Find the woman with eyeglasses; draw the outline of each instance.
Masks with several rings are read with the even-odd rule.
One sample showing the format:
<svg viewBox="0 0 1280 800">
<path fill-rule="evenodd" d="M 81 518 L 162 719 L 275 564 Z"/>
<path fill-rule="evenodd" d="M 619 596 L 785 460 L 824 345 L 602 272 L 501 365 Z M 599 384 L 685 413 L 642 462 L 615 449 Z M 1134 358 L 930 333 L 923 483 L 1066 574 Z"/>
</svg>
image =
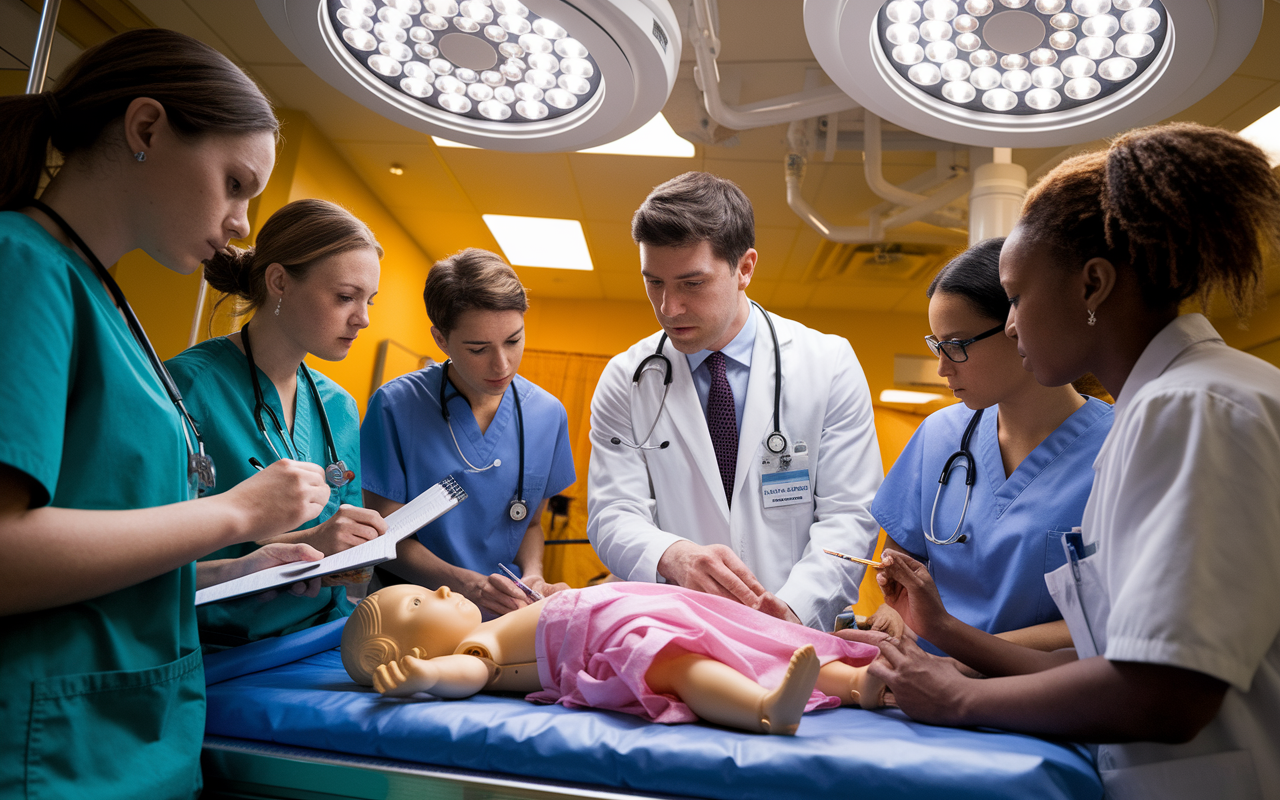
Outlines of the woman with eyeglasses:
<svg viewBox="0 0 1280 800">
<path fill-rule="evenodd" d="M 240 301 L 239 314 L 253 313 L 253 318 L 233 334 L 203 341 L 166 362 L 219 468 L 218 493 L 253 477 L 261 467 L 283 459 L 312 463 L 326 471 L 327 504 L 319 515 L 295 530 L 224 548 L 202 559 L 197 569 L 202 574 L 224 560 L 244 557 L 271 543 L 304 543 L 329 556 L 385 533 L 385 522 L 377 512 L 363 508 L 360 490 L 359 416 L 354 399 L 342 387 L 305 365 L 308 354 L 330 362 L 345 359 L 360 332 L 369 325 L 368 309 L 378 290 L 382 250 L 368 226 L 341 207 L 323 200 L 305 199 L 289 203 L 271 215 L 249 249 L 227 248 L 206 262 L 204 275 L 212 288 Z M 347 585 L 312 582 L 305 593 L 286 592 L 270 598 L 253 596 L 202 605 L 196 610 L 202 648 L 209 652 L 292 632 L 350 615 L 353 607 L 346 597 Z"/>
<path fill-rule="evenodd" d="M 566 489 L 575 479 L 565 408 L 554 396 L 517 374 L 524 353 L 527 295 L 514 269 L 495 253 L 471 247 L 432 265 L 423 292 L 433 338 L 448 360 L 397 378 L 380 387 L 372 397 L 361 429 L 365 505 L 387 515 L 450 474 L 469 494 L 467 501 L 398 544 L 397 559 L 377 567 L 376 582 L 386 585 L 408 582 L 435 589 L 443 585 L 465 596 L 490 615 L 506 614 L 567 586 L 562 583 L 548 584 L 543 577 L 544 535 L 541 522 L 548 498 Z"/>
<path fill-rule="evenodd" d="M 874 500 L 872 513 L 887 533 L 886 551 L 903 551 L 926 563 L 952 619 L 1027 646 L 1047 650 L 1070 646 L 1070 636 L 1044 583 L 1045 573 L 1066 562 L 1060 538 L 1080 523 L 1094 476 L 1091 465 L 1112 425 L 1113 413 L 1108 403 L 1081 395 L 1070 385 L 1044 387 L 1023 367 L 1016 339 L 1003 335 L 1010 302 L 998 279 L 1002 238 L 981 241 L 946 265 L 928 288 L 931 335 L 925 340 L 938 359 L 938 373 L 962 402 L 933 413 L 921 424 L 885 479 Z M 903 619 L 886 604 L 871 617 L 871 627 L 900 636 Z M 887 598 L 896 601 L 901 587 L 891 581 L 884 584 Z M 919 642 L 934 654 L 946 650 L 945 641 Z"/>
</svg>

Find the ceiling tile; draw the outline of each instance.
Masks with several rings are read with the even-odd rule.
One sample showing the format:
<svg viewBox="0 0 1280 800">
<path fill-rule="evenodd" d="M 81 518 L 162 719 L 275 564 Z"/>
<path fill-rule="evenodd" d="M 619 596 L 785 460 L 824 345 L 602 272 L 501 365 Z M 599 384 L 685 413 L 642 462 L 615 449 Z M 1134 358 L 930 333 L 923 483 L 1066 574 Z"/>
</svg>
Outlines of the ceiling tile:
<svg viewBox="0 0 1280 800">
<path fill-rule="evenodd" d="M 653 188 L 672 178 L 701 166 L 697 159 L 683 159 L 574 153 L 568 155 L 568 162 L 583 203 L 584 219 L 629 222 L 632 216 Z"/>
<path fill-rule="evenodd" d="M 589 221 L 584 224 L 584 231 L 587 238 L 595 271 L 603 275 L 623 275 L 639 284 L 639 257 L 637 248 L 631 238 L 629 222 L 611 222 Z"/>
<path fill-rule="evenodd" d="M 364 142 L 339 141 L 335 146 L 362 178 L 387 206 L 415 207 L 421 212 L 450 211 L 454 212 L 475 211 L 467 194 L 437 154 L 433 144 L 387 144 Z M 404 169 L 404 174 L 398 176 L 390 173 L 391 164 L 397 164 Z"/>
<path fill-rule="evenodd" d="M 516 267 L 516 271 L 522 283 L 529 292 L 531 298 L 548 297 L 593 300 L 603 300 L 604 296 L 599 277 L 594 272 L 570 270 L 523 267 Z"/>
<path fill-rule="evenodd" d="M 185 0 L 187 4 L 202 21 L 219 34 L 235 53 L 239 61 L 252 66 L 258 64 L 301 65 L 300 61 L 276 35 L 265 21 L 254 0 Z"/>
<path fill-rule="evenodd" d="M 528 154 L 441 147 L 441 155 L 469 196 L 473 205 L 480 213 L 559 218 L 581 220 L 584 213 L 573 174 L 568 167 L 567 157 L 563 153 Z"/>
</svg>

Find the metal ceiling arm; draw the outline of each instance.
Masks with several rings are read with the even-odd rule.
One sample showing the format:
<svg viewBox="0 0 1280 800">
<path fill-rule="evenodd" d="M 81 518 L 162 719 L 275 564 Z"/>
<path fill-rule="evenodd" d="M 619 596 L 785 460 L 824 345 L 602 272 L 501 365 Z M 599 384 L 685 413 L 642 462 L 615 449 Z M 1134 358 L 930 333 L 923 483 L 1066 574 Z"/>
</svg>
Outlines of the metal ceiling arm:
<svg viewBox="0 0 1280 800">
<path fill-rule="evenodd" d="M 43 7 L 35 46 L 31 62 L 26 90 L 26 94 L 37 94 L 43 91 L 54 34 L 61 0 L 45 0 Z"/>
<path fill-rule="evenodd" d="M 925 202 L 930 198 L 903 189 L 888 182 L 884 177 L 882 167 L 882 129 L 880 117 L 864 108 L 863 117 L 865 175 L 869 188 L 880 197 L 896 204 L 910 206 Z"/>
<path fill-rule="evenodd" d="M 903 226 L 926 217 L 968 193 L 974 182 L 970 174 L 960 175 L 944 183 L 931 195 L 911 195 L 920 198 L 919 202 L 907 203 L 905 209 L 886 219 L 880 211 L 872 210 L 867 226 L 838 226 L 831 223 L 816 210 L 801 194 L 807 165 L 807 154 L 812 147 L 807 123 L 794 122 L 789 126 L 787 139 L 790 151 L 787 155 L 785 173 L 788 206 L 799 216 L 826 239 L 838 243 L 859 244 L 884 242 L 886 230 Z M 895 235 L 895 241 L 919 243 L 951 243 L 955 236 L 922 234 Z M 877 125 L 873 134 L 878 138 L 879 131 Z M 872 137 L 872 131 L 868 129 L 868 142 Z"/>
<path fill-rule="evenodd" d="M 725 103 L 720 94 L 720 82 L 716 59 L 719 53 L 720 42 L 711 22 L 710 0 L 693 0 L 695 24 L 690 36 L 696 58 L 695 79 L 704 96 L 704 103 L 709 116 L 718 124 L 736 130 L 744 130 L 792 122 L 858 108 L 858 103 L 834 85 L 808 90 L 742 106 L 732 106 Z"/>
</svg>

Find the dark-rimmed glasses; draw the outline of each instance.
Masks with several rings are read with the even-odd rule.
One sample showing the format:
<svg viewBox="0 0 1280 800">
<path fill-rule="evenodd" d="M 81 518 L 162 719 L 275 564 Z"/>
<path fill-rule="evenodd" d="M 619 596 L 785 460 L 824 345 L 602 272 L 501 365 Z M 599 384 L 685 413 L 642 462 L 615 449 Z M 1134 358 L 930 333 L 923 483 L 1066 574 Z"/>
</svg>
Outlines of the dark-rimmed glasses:
<svg viewBox="0 0 1280 800">
<path fill-rule="evenodd" d="M 1005 330 L 1005 323 L 1001 324 L 972 338 L 964 340 L 955 340 L 939 341 L 935 336 L 931 335 L 925 337 L 926 344 L 934 355 L 944 354 L 950 360 L 956 363 L 960 363 L 966 361 L 968 357 L 966 348 L 976 342 L 994 335 Z"/>
</svg>

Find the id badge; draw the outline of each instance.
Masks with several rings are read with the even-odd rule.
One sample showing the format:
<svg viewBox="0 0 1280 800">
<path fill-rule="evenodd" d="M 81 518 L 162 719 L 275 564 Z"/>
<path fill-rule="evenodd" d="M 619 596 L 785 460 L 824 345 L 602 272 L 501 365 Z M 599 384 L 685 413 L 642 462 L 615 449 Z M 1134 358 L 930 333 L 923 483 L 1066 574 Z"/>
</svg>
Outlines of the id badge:
<svg viewBox="0 0 1280 800">
<path fill-rule="evenodd" d="M 784 468 L 776 472 L 762 473 L 761 478 L 763 505 L 765 509 L 812 503 L 811 477 L 806 467 L 788 469 Z"/>
</svg>

